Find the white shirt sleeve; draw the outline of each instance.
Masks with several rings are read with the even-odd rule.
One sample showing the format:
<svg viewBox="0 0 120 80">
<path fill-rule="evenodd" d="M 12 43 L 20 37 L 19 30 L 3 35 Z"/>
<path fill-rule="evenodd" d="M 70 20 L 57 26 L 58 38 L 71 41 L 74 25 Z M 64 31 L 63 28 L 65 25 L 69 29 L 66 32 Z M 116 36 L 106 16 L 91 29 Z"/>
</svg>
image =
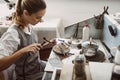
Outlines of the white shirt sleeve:
<svg viewBox="0 0 120 80">
<path fill-rule="evenodd" d="M 20 43 L 19 35 L 17 31 L 18 30 L 16 30 L 12 28 L 8 28 L 7 32 L 4 33 L 0 39 L 0 59 L 6 56 L 12 55 L 12 53 L 13 53 L 17 50 L 18 46 Z"/>
</svg>

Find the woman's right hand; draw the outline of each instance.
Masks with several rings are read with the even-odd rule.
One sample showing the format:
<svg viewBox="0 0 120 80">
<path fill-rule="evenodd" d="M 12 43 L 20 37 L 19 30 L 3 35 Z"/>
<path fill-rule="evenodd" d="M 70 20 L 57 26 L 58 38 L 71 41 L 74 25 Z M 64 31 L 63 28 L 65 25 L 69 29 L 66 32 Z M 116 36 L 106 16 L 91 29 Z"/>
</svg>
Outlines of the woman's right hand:
<svg viewBox="0 0 120 80">
<path fill-rule="evenodd" d="M 28 52 L 35 53 L 41 49 L 42 49 L 42 48 L 41 44 L 37 43 L 35 43 L 30 45 L 29 45 L 25 47 L 20 50 L 22 53 L 27 53 Z"/>
</svg>

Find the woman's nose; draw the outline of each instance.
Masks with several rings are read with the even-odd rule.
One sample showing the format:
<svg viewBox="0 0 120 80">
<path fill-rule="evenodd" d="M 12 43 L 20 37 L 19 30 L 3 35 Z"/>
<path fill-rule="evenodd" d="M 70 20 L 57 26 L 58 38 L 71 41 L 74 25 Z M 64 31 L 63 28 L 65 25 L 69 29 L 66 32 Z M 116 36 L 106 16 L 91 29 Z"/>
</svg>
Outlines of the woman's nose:
<svg viewBox="0 0 120 80">
<path fill-rule="evenodd" d="M 43 19 L 40 19 L 39 22 L 43 22 Z"/>
</svg>

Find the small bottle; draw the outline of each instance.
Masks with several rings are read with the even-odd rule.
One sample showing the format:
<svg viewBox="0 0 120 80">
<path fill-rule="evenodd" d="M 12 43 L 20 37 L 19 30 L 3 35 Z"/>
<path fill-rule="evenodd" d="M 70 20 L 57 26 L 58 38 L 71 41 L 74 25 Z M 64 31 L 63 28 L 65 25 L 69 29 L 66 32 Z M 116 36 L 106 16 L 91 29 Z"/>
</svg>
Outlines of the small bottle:
<svg viewBox="0 0 120 80">
<path fill-rule="evenodd" d="M 89 40 L 89 29 L 88 25 L 85 25 L 83 28 L 82 40 L 83 42 Z"/>
</svg>

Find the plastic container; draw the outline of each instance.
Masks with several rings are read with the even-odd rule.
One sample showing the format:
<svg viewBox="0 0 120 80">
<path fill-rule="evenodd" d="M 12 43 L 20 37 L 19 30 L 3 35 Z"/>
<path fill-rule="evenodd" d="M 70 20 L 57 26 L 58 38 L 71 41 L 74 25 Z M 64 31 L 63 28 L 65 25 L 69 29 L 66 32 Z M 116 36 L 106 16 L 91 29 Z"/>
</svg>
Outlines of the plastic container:
<svg viewBox="0 0 120 80">
<path fill-rule="evenodd" d="M 83 42 L 89 40 L 89 29 L 88 25 L 85 25 L 83 28 L 82 41 Z"/>
<path fill-rule="evenodd" d="M 115 64 L 119 64 L 120 66 L 120 44 L 117 48 L 117 50 L 115 56 L 115 62 L 114 60 Z"/>
</svg>

